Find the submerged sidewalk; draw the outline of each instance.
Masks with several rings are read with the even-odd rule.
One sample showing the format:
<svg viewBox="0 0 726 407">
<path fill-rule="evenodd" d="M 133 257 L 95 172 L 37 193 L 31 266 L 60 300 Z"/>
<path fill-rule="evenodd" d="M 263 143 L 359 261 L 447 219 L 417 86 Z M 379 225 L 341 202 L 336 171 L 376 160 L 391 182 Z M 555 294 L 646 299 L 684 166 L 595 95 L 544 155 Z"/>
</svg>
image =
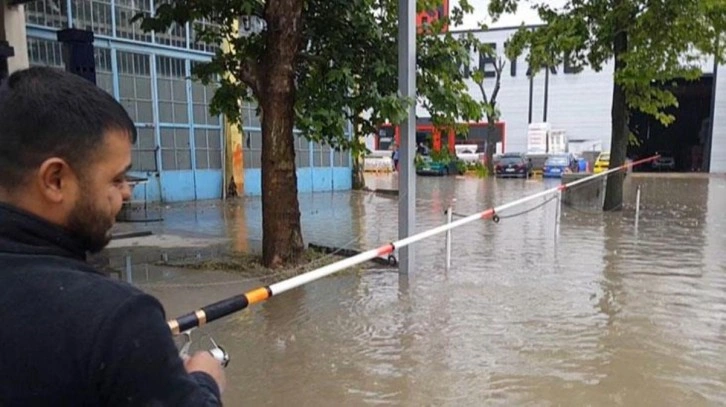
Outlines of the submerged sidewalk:
<svg viewBox="0 0 726 407">
<path fill-rule="evenodd" d="M 113 239 L 104 251 L 93 256 L 93 262 L 110 272 L 123 270 L 129 261 L 132 265 L 156 263 L 160 261 L 201 260 L 236 253 L 260 253 L 262 246 L 262 205 L 259 197 L 222 200 L 189 202 L 161 205 L 161 221 L 145 222 L 118 222 L 112 230 L 113 235 L 119 237 Z M 344 242 L 355 247 L 358 243 L 353 227 L 353 219 L 360 217 L 354 214 L 354 202 L 360 202 L 363 192 L 341 191 L 330 193 L 299 194 L 304 244 L 313 243 L 335 245 Z"/>
</svg>

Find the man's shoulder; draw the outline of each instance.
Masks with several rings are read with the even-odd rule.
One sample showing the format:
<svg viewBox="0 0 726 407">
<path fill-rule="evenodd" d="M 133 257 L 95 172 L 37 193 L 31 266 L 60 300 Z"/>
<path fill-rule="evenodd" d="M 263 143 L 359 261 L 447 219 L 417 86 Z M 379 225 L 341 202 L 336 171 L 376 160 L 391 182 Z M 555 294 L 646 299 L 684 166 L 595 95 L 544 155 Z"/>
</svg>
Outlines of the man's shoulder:
<svg viewBox="0 0 726 407">
<path fill-rule="evenodd" d="M 31 290 L 50 301 L 55 297 L 69 305 L 73 304 L 100 307 L 113 307 L 131 297 L 145 294 L 137 288 L 123 281 L 112 278 L 102 274 L 89 264 L 84 262 L 55 256 L 30 256 L 0 255 L 6 268 L 5 272 L 0 274 L 0 280 L 21 290 Z"/>
</svg>

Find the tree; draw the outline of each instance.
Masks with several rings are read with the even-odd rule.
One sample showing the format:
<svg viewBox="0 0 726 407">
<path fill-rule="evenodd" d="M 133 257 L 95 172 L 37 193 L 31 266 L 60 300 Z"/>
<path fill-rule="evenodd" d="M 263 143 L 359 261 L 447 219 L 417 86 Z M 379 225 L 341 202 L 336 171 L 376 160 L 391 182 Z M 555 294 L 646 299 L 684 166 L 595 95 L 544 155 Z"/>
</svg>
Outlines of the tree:
<svg viewBox="0 0 726 407">
<path fill-rule="evenodd" d="M 486 165 L 488 175 L 494 175 L 493 157 L 496 150 L 496 146 L 498 131 L 496 124 L 500 119 L 501 113 L 497 105 L 497 98 L 501 85 L 501 78 L 505 63 L 504 58 L 498 57 L 494 64 L 494 86 L 492 92 L 488 95 L 484 86 L 484 82 L 486 75 L 482 69 L 475 71 L 472 75 L 472 79 L 478 87 L 482 95 L 482 106 L 487 119 L 487 139 L 485 155 L 486 155 Z M 480 46 L 480 53 L 491 54 L 491 50 Z"/>
<path fill-rule="evenodd" d="M 199 40 L 221 46 L 210 62 L 195 66 L 194 75 L 204 83 L 216 81 L 219 85 L 211 104 L 212 113 L 224 115 L 241 127 L 240 101 L 257 101 L 260 110 L 262 125 L 263 264 L 273 268 L 298 259 L 303 247 L 296 179 L 293 127 L 297 128 L 306 138 L 350 151 L 357 159 L 365 149 L 358 136 L 372 134 L 386 119 L 396 125 L 403 119 L 406 107 L 415 102 L 401 98 L 397 91 L 397 0 L 178 0 L 159 5 L 153 16 L 139 15 L 144 30 L 165 31 L 177 24 L 193 23 Z M 460 23 L 465 13 L 473 11 L 467 0 L 451 11 L 451 18 L 445 18 L 425 26 L 418 40 L 418 72 L 419 100 L 430 113 L 435 124 L 453 126 L 457 120 L 482 117 L 481 108 L 468 94 L 460 68 L 469 64 L 471 44 L 443 31 L 448 24 Z M 261 21 L 261 29 L 240 36 L 237 22 Z M 417 3 L 420 10 L 434 10 L 441 0 L 424 0 Z M 345 131 L 352 121 L 355 134 L 352 138 Z M 197 24 L 202 19 L 215 24 Z"/>
<path fill-rule="evenodd" d="M 628 124 L 630 112 L 637 110 L 653 116 L 665 125 L 672 123 L 675 117 L 665 113 L 666 108 L 677 105 L 677 99 L 668 88 L 654 85 L 671 83 L 675 79 L 683 78 L 689 80 L 698 79 L 702 74 L 699 62 L 703 53 L 712 53 L 716 48 L 718 33 L 722 33 L 726 4 L 720 0 L 665 0 L 661 1 L 637 0 L 569 0 L 557 10 L 544 3 L 512 0 L 491 0 L 488 11 L 496 20 L 501 14 L 516 12 L 519 3 L 531 3 L 546 25 L 530 28 L 521 28 L 511 41 L 518 53 L 529 49 L 528 59 L 533 71 L 564 62 L 565 58 L 575 67 L 591 66 L 597 72 L 609 61 L 614 61 L 614 79 L 611 118 L 612 122 L 610 168 L 624 165 L 629 135 Z M 619 172 L 608 177 L 604 210 L 613 210 L 622 207 L 623 187 L 623 174 Z"/>
</svg>

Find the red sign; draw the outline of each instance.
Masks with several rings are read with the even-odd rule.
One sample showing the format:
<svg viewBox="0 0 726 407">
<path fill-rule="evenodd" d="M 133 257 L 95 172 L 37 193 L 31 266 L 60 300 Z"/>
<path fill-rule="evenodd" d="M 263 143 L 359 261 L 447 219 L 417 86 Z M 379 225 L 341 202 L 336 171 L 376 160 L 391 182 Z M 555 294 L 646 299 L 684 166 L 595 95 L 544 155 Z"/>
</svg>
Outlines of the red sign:
<svg viewBox="0 0 726 407">
<path fill-rule="evenodd" d="M 443 0 L 441 5 L 434 10 L 424 11 L 417 14 L 416 20 L 417 28 L 420 33 L 421 26 L 425 23 L 431 23 L 449 15 L 449 0 Z M 443 31 L 446 32 L 449 27 L 444 27 Z"/>
</svg>

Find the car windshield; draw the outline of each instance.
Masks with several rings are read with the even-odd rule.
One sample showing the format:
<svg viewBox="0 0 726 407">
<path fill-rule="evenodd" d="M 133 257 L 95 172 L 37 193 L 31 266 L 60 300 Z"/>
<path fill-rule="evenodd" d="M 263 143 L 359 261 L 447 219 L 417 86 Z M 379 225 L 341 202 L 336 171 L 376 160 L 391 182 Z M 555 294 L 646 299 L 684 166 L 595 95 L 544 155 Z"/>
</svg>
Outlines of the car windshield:
<svg viewBox="0 0 726 407">
<path fill-rule="evenodd" d="M 602 153 L 598 159 L 604 161 L 608 161 L 610 156 L 611 155 L 607 154 L 603 153 L 603 155 Z"/>
<path fill-rule="evenodd" d="M 523 162 L 522 161 L 521 157 L 509 156 L 510 157 L 505 156 L 501 158 L 500 163 L 500 164 L 504 165 L 515 164 L 520 164 Z"/>
<path fill-rule="evenodd" d="M 569 161 L 567 157 L 565 156 L 557 156 L 555 157 L 551 157 L 546 160 L 545 165 L 568 165 Z"/>
</svg>

